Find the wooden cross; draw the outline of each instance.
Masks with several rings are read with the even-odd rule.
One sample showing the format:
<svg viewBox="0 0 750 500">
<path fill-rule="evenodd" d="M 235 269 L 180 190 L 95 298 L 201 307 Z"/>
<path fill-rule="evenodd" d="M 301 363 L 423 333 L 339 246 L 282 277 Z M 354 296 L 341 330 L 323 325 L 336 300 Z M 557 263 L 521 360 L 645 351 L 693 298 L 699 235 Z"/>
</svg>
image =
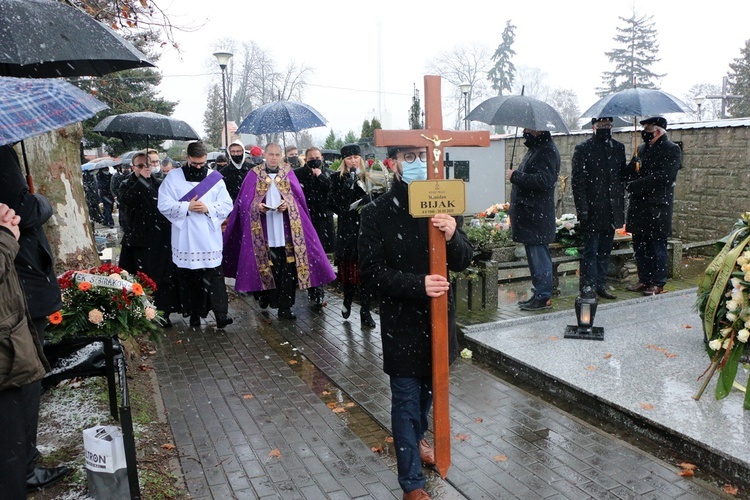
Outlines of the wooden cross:
<svg viewBox="0 0 750 500">
<path fill-rule="evenodd" d="M 428 148 L 428 157 L 433 161 L 428 163 L 427 173 L 428 179 L 444 179 L 443 156 L 443 145 L 448 142 L 452 146 L 489 146 L 489 131 L 464 131 L 444 130 L 442 122 L 441 93 L 441 80 L 439 76 L 426 75 L 424 79 L 425 93 L 425 130 L 375 130 L 375 146 L 409 146 L 418 147 L 422 145 Z M 451 460 L 450 448 L 449 379 L 448 296 L 445 294 L 438 298 L 432 298 L 430 310 L 432 330 L 431 340 L 432 348 L 433 422 L 435 457 L 436 467 L 441 477 L 445 479 Z M 429 236 L 430 273 L 447 277 L 447 263 L 446 242 L 443 232 L 428 223 Z"/>
</svg>

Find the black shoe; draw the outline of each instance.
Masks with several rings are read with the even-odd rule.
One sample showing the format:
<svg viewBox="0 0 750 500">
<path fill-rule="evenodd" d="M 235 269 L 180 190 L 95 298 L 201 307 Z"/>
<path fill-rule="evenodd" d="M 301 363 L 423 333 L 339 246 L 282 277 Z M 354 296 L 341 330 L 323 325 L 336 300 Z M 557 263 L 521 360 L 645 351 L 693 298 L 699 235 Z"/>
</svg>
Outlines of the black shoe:
<svg viewBox="0 0 750 500">
<path fill-rule="evenodd" d="M 291 309 L 287 308 L 285 309 L 279 309 L 278 316 L 281 319 L 287 319 L 292 320 L 296 319 L 296 315 Z"/>
<path fill-rule="evenodd" d="M 377 326 L 369 310 L 360 310 L 361 323 L 362 327 L 373 328 Z"/>
<path fill-rule="evenodd" d="M 311 300 L 311 307 L 315 310 L 321 310 L 323 306 L 323 301 L 322 297 L 316 297 L 312 299 Z"/>
<path fill-rule="evenodd" d="M 351 312 L 351 303 L 348 304 L 344 303 L 342 308 L 341 311 L 342 317 L 347 320 L 350 316 Z"/>
<path fill-rule="evenodd" d="M 261 309 L 267 309 L 270 303 L 270 298 L 266 295 L 264 293 L 259 299 L 259 305 Z"/>
<path fill-rule="evenodd" d="M 189 324 L 192 328 L 193 327 L 197 328 L 201 326 L 201 319 L 199 315 L 191 315 L 190 317 Z"/>
<path fill-rule="evenodd" d="M 520 305 L 520 310 L 531 311 L 536 311 L 543 310 L 551 308 L 551 299 L 547 299 L 535 298 L 531 302 Z"/>
<path fill-rule="evenodd" d="M 26 485 L 27 492 L 31 492 L 41 490 L 50 487 L 62 479 L 72 471 L 66 466 L 52 468 L 35 467 L 32 472 L 28 473 Z"/>
<path fill-rule="evenodd" d="M 233 318 L 232 318 L 225 314 L 221 314 L 216 316 L 217 326 L 218 329 L 222 329 L 229 325 L 233 324 Z"/>
<path fill-rule="evenodd" d="M 525 300 L 519 301 L 517 303 L 518 306 L 531 303 L 534 299 L 534 297 L 532 294 L 531 298 Z"/>
<path fill-rule="evenodd" d="M 173 326 L 173 324 L 169 318 L 169 314 L 164 317 L 164 321 L 161 323 L 161 327 L 164 328 L 169 328 Z"/>
<path fill-rule="evenodd" d="M 606 299 L 613 300 L 617 298 L 617 296 L 611 293 L 604 287 L 600 287 L 596 288 L 596 294 L 601 297 Z"/>
</svg>

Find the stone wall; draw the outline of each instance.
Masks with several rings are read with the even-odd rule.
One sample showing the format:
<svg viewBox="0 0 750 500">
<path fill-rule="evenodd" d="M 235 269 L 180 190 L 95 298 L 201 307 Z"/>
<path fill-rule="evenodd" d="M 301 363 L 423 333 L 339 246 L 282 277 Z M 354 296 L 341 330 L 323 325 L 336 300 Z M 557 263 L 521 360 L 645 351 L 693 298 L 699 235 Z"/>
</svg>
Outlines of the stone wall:
<svg viewBox="0 0 750 500">
<path fill-rule="evenodd" d="M 668 135 L 671 141 L 683 141 L 683 166 L 678 175 L 676 184 L 673 223 L 673 236 L 687 243 L 721 238 L 729 232 L 741 213 L 750 210 L 746 191 L 750 185 L 750 118 L 725 121 L 706 122 L 704 127 L 696 127 L 697 124 L 676 124 L 668 129 Z M 554 136 L 555 143 L 560 151 L 562 161 L 560 175 L 565 178 L 565 182 L 558 181 L 556 194 L 558 215 L 575 212 L 570 182 L 571 160 L 575 145 L 589 137 L 590 132 L 577 132 L 567 136 Z M 613 137 L 625 144 L 627 160 L 633 155 L 633 131 L 613 131 Z M 516 146 L 515 166 L 519 165 L 526 150 L 520 137 Z M 513 139 L 506 141 L 506 167 L 510 164 Z M 510 199 L 510 183 L 506 183 L 506 199 Z M 564 190 L 560 199 L 563 183 Z"/>
</svg>

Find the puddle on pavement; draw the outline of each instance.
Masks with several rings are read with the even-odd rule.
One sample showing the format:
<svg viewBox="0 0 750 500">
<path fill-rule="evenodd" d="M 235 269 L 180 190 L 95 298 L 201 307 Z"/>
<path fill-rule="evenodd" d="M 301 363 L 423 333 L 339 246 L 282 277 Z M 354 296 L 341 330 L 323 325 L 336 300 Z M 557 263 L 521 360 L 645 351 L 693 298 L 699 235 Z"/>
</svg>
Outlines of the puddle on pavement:
<svg viewBox="0 0 750 500">
<path fill-rule="evenodd" d="M 275 352 L 286 362 L 299 378 L 305 382 L 308 386 L 365 444 L 385 461 L 394 474 L 398 472 L 394 453 L 392 437 L 389 431 L 383 428 L 379 423 L 320 370 L 300 351 L 274 329 L 268 328 L 258 328 L 258 332 Z M 427 480 L 426 488 L 434 498 L 447 498 L 448 494 L 446 485 L 435 471 L 424 469 Z"/>
</svg>

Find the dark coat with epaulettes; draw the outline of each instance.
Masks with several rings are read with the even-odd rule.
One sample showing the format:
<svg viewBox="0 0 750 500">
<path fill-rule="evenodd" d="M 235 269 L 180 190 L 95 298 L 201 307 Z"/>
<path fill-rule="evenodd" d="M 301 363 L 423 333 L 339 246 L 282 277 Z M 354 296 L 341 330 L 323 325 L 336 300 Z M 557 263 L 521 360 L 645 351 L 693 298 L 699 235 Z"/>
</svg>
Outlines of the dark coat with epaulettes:
<svg viewBox="0 0 750 500">
<path fill-rule="evenodd" d="M 431 338 L 430 299 L 426 294 L 425 277 L 430 274 L 428 240 L 429 218 L 414 218 L 409 214 L 408 201 L 408 188 L 404 182 L 396 180 L 389 191 L 363 208 L 361 216 L 361 229 L 358 242 L 360 270 L 363 281 L 380 296 L 380 318 L 383 349 L 384 370 L 389 376 L 410 377 L 431 377 Z M 446 243 L 447 255 L 447 271 L 462 271 L 470 265 L 473 252 L 473 248 L 462 228 L 463 217 L 456 217 L 457 225 L 453 238 Z M 455 361 L 458 351 L 453 294 L 448 292 L 449 362 Z"/>
<path fill-rule="evenodd" d="M 652 145 L 643 144 L 639 147 L 640 169 L 636 172 L 635 161 L 631 160 L 626 170 L 627 189 L 629 196 L 629 205 L 626 226 L 628 232 L 636 234 L 643 239 L 666 239 L 672 235 L 672 221 L 674 190 L 677 175 L 682 163 L 682 152 L 679 146 L 669 140 L 664 134 Z"/>
<path fill-rule="evenodd" d="M 560 154 L 549 133 L 545 131 L 536 137 L 529 138 L 525 143 L 528 149 L 517 170 L 512 173 L 510 180 L 512 184 L 509 214 L 511 222 L 512 239 L 516 242 L 526 244 L 546 244 L 554 242 L 556 230 L 554 194 L 560 168 Z"/>
<path fill-rule="evenodd" d="M 621 179 L 626 170 L 625 146 L 614 139 L 602 140 L 592 137 L 576 145 L 572 159 L 572 167 L 571 182 L 575 205 L 579 220 L 586 222 L 582 229 L 586 231 L 599 232 L 620 228 L 624 223 L 624 185 Z"/>
</svg>

